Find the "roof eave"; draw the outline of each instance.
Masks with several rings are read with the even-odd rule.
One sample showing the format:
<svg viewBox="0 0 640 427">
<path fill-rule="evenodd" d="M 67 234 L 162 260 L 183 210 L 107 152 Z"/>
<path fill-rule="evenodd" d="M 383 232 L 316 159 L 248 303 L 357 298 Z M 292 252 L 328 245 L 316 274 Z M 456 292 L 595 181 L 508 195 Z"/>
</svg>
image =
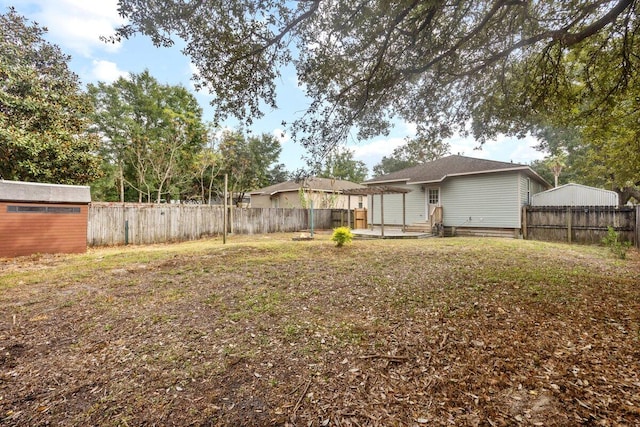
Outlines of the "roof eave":
<svg viewBox="0 0 640 427">
<path fill-rule="evenodd" d="M 542 178 L 534 171 L 528 166 L 518 166 L 518 167 L 502 169 L 497 169 L 480 171 L 468 172 L 464 172 L 444 175 L 442 178 L 433 180 L 413 181 L 408 182 L 411 184 L 429 184 L 440 183 L 448 178 L 466 176 L 486 174 L 493 173 L 508 172 L 521 171 L 527 171 L 529 172 L 538 178 L 545 183 L 547 182 Z"/>
<path fill-rule="evenodd" d="M 412 179 L 410 178 L 402 178 L 398 179 L 384 180 L 371 181 L 367 181 L 362 184 L 363 185 L 367 186 L 371 185 L 375 185 L 388 183 L 397 182 L 408 182 Z"/>
</svg>

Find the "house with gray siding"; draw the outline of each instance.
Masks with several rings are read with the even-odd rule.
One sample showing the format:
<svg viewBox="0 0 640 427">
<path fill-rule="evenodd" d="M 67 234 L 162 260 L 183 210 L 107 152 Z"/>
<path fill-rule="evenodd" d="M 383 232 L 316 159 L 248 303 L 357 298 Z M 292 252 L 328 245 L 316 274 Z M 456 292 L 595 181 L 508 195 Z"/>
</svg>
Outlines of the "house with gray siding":
<svg viewBox="0 0 640 427">
<path fill-rule="evenodd" d="M 365 186 L 375 186 L 390 185 L 410 190 L 405 199 L 405 220 L 411 230 L 428 232 L 437 226 L 459 235 L 500 235 L 519 236 L 521 227 L 521 214 L 523 206 L 530 204 L 532 196 L 551 187 L 546 181 L 527 165 L 473 158 L 459 155 L 452 155 L 430 162 L 374 178 L 364 182 Z M 380 205 L 384 206 L 384 225 L 403 225 L 403 203 L 401 194 L 384 194 L 370 197 L 369 204 L 369 224 L 380 225 Z"/>
</svg>

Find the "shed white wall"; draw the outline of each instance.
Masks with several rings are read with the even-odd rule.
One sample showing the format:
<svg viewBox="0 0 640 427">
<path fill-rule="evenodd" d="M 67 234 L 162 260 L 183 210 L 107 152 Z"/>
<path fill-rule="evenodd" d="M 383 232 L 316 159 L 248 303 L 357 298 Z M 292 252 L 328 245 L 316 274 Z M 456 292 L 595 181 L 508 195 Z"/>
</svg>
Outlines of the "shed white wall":
<svg viewBox="0 0 640 427">
<path fill-rule="evenodd" d="M 425 193 L 421 185 L 399 185 L 394 184 L 393 186 L 412 190 L 405 195 L 406 211 L 406 224 L 425 221 Z M 403 225 L 403 211 L 402 194 L 384 194 L 384 221 L 385 225 Z M 381 195 L 369 196 L 368 209 L 368 223 L 381 224 Z"/>
<path fill-rule="evenodd" d="M 532 197 L 532 206 L 618 206 L 618 196 L 615 192 L 571 183 L 543 192 L 537 194 Z"/>
</svg>

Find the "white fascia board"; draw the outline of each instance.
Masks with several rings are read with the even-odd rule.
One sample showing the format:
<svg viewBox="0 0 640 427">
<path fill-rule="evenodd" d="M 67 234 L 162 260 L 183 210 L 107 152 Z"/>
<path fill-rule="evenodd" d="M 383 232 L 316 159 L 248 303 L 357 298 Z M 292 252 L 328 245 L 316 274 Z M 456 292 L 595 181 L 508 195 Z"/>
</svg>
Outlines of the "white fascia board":
<svg viewBox="0 0 640 427">
<path fill-rule="evenodd" d="M 375 181 L 371 181 L 363 183 L 362 185 L 366 186 L 376 184 L 394 183 L 397 182 L 407 182 L 411 179 L 409 178 L 402 178 L 400 179 L 387 180 Z"/>
</svg>

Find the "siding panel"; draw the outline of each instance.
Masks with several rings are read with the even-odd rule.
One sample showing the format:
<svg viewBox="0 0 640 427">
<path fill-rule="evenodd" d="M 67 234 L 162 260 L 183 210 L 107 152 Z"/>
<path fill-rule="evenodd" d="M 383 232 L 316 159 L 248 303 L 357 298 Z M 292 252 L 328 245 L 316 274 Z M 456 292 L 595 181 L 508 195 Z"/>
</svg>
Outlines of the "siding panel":
<svg viewBox="0 0 640 427">
<path fill-rule="evenodd" d="M 446 180 L 441 187 L 441 199 L 443 207 L 444 225 L 448 227 L 514 228 L 520 228 L 521 188 L 522 183 L 518 172 L 508 173 L 477 175 L 466 177 L 456 177 Z"/>
<path fill-rule="evenodd" d="M 412 191 L 406 194 L 405 198 L 406 208 L 406 224 L 425 221 L 425 193 L 420 185 L 394 185 L 394 187 L 406 188 Z M 384 219 L 385 225 L 403 225 L 403 220 L 402 215 L 403 211 L 402 194 L 384 194 Z M 369 200 L 368 207 L 368 219 L 369 223 L 380 225 L 381 204 L 380 195 L 375 195 L 368 198 L 373 201 L 373 208 Z M 373 219 L 371 215 L 373 209 Z"/>
</svg>

